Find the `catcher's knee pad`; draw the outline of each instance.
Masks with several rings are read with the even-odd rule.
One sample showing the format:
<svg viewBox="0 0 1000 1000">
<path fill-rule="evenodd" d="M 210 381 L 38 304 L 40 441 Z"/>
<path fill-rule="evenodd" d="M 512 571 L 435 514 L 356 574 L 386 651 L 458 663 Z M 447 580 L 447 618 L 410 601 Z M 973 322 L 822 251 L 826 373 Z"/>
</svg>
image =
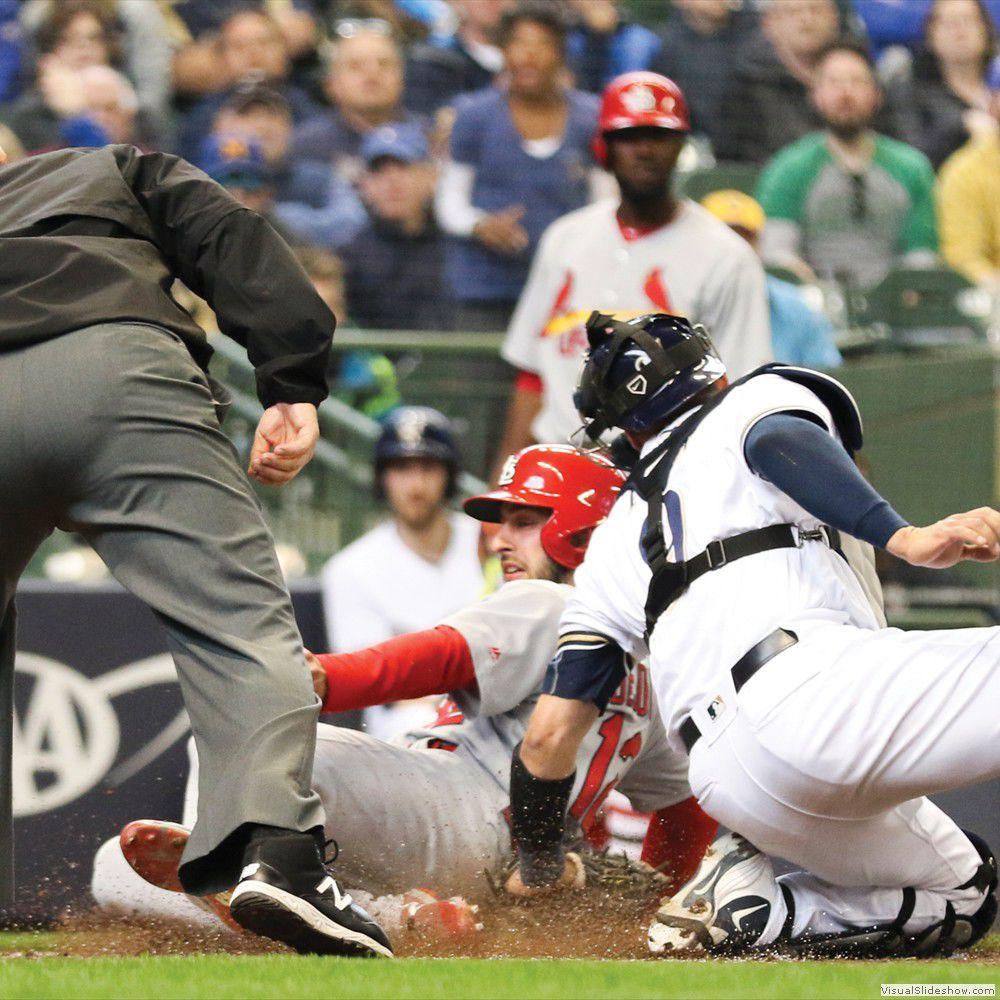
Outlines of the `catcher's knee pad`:
<svg viewBox="0 0 1000 1000">
<path fill-rule="evenodd" d="M 991 929 L 998 913 L 998 903 L 995 893 L 998 883 L 998 868 L 995 854 L 982 838 L 972 832 L 962 830 L 981 858 L 981 863 L 971 878 L 956 889 L 969 892 L 969 908 L 975 907 L 971 913 L 959 913 L 951 902 L 947 903 L 945 917 L 909 940 L 906 953 L 918 957 L 949 955 L 956 950 L 970 947 L 983 938 Z"/>
</svg>

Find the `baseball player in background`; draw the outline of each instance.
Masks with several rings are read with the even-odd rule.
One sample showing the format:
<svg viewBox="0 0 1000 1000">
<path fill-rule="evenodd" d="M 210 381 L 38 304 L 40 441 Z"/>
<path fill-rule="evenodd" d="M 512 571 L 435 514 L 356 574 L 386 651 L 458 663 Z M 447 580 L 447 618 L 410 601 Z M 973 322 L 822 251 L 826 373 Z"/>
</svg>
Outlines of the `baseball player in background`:
<svg viewBox="0 0 1000 1000">
<path fill-rule="evenodd" d="M 321 573 L 323 604 L 330 649 L 339 653 L 361 649 L 402 634 L 427 628 L 481 596 L 485 585 L 479 555 L 479 525 L 446 505 L 456 492 L 460 458 L 453 428 L 445 415 L 429 407 L 405 406 L 392 411 L 374 448 L 375 496 L 387 502 L 392 516 L 331 557 Z M 414 725 L 434 718 L 434 706 L 421 704 L 375 705 L 364 712 L 365 730 L 388 740 Z"/>
<path fill-rule="evenodd" d="M 598 162 L 616 176 L 621 199 L 601 201 L 571 213 L 553 223 L 543 235 L 503 345 L 502 356 L 519 370 L 498 455 L 507 456 L 532 441 L 567 441 L 580 425 L 572 400 L 586 350 L 585 322 L 592 309 L 639 314 L 653 310 L 682 313 L 711 328 L 729 370 L 740 376 L 772 358 L 764 271 L 755 253 L 725 225 L 693 201 L 674 197 L 674 171 L 690 127 L 686 100 L 673 80 L 642 70 L 613 79 L 604 92 L 594 147 Z"/>
<path fill-rule="evenodd" d="M 925 795 L 1000 777 L 1000 627 L 914 632 L 888 628 L 843 542 L 850 535 L 920 567 L 945 568 L 964 560 L 995 561 L 1000 555 L 1000 513 L 986 506 L 921 528 L 907 524 L 859 473 L 851 455 L 862 445 L 861 418 L 850 394 L 829 376 L 784 365 L 768 366 L 727 386 L 725 368 L 704 331 L 677 317 L 656 314 L 621 323 L 596 313 L 587 327 L 591 349 L 576 401 L 592 435 L 621 427 L 641 454 L 627 489 L 593 537 L 560 624 L 561 642 L 522 746 L 512 759 L 512 827 L 520 849 L 520 868 L 510 887 L 519 892 L 557 880 L 565 869 L 557 836 L 574 781 L 576 746 L 619 683 L 628 659 L 649 656 L 651 675 L 672 748 L 689 753 L 691 785 L 705 811 L 734 832 L 717 841 L 695 878 L 664 905 L 648 934 L 652 951 L 748 951 L 775 948 L 854 954 L 944 954 L 975 942 L 990 929 L 997 911 L 995 857 L 980 837 L 963 831 Z M 803 869 L 776 879 L 770 856 L 780 856 Z"/>
<path fill-rule="evenodd" d="M 499 873 L 511 860 L 508 778 L 513 747 L 521 740 L 556 642 L 557 626 L 593 528 L 605 518 L 625 478 L 607 460 L 564 446 L 534 446 L 511 458 L 497 490 L 464 502 L 472 518 L 499 525 L 489 544 L 501 560 L 505 582 L 495 594 L 445 619 L 435 628 L 402 636 L 357 653 L 321 655 L 314 660 L 315 685 L 327 711 L 343 711 L 431 693 L 449 693 L 433 726 L 412 731 L 396 746 L 355 731 L 320 725 L 314 772 L 314 785 L 335 823 L 339 848 L 338 872 L 384 898 L 367 904 L 390 926 L 399 926 L 400 894 L 419 884 L 444 894 L 482 890 L 482 872 Z M 573 840 L 593 830 L 604 798 L 617 786 L 637 808 L 654 813 L 642 857 L 678 885 L 696 869 L 717 827 L 690 798 L 684 757 L 668 747 L 642 664 L 629 670 L 580 741 L 576 779 L 568 797 Z M 122 843 L 130 862 L 143 873 L 163 870 L 163 840 L 155 834 L 166 825 L 146 822 L 126 828 Z M 170 871 L 153 876 L 160 885 L 170 884 Z M 574 863 L 572 879 L 577 882 L 583 871 Z M 346 772 L 353 776 L 349 785 L 337 778 Z"/>
</svg>

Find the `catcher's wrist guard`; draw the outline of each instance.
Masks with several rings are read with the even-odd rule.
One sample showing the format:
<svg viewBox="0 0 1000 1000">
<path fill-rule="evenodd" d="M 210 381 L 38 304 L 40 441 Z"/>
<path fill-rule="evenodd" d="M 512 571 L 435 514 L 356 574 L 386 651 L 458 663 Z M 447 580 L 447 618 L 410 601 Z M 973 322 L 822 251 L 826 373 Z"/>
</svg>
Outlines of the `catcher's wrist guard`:
<svg viewBox="0 0 1000 1000">
<path fill-rule="evenodd" d="M 563 779 L 543 779 L 533 776 L 520 759 L 520 742 L 515 748 L 512 756 L 510 790 L 511 796 L 511 826 L 512 838 L 519 855 L 521 879 L 526 886 L 546 886 L 558 881 L 564 871 L 564 855 L 562 847 L 566 811 L 576 772 Z"/>
</svg>

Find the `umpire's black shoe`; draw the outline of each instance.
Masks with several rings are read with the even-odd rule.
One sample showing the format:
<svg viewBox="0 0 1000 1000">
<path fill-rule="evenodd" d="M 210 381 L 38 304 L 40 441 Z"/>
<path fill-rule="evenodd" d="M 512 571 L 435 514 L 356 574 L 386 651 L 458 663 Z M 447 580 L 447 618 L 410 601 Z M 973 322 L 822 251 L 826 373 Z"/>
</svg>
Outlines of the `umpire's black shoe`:
<svg viewBox="0 0 1000 1000">
<path fill-rule="evenodd" d="M 311 833 L 276 831 L 253 837 L 246 850 L 241 878 L 232 893 L 230 908 L 233 918 L 244 928 L 254 933 L 283 942 L 302 953 L 368 957 L 394 957 L 390 942 L 378 924 L 343 891 L 323 864 L 317 840 Z"/>
</svg>

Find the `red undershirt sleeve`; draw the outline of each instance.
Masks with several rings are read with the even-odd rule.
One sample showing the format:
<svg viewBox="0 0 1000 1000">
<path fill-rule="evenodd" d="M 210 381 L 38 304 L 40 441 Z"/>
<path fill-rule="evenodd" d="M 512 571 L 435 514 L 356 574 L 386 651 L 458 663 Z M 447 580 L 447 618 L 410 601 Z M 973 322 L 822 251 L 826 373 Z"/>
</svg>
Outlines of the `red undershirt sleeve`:
<svg viewBox="0 0 1000 1000">
<path fill-rule="evenodd" d="M 341 654 L 321 654 L 317 657 L 327 675 L 328 689 L 322 708 L 324 713 L 349 711 L 386 703 L 466 689 L 476 683 L 471 653 L 465 638 L 456 630 L 446 625 L 401 636 L 359 651 Z"/>
<path fill-rule="evenodd" d="M 520 392 L 531 393 L 539 395 L 543 394 L 543 384 L 540 376 L 535 373 L 524 370 L 520 370 L 517 375 L 515 381 L 515 389 Z"/>
</svg>

